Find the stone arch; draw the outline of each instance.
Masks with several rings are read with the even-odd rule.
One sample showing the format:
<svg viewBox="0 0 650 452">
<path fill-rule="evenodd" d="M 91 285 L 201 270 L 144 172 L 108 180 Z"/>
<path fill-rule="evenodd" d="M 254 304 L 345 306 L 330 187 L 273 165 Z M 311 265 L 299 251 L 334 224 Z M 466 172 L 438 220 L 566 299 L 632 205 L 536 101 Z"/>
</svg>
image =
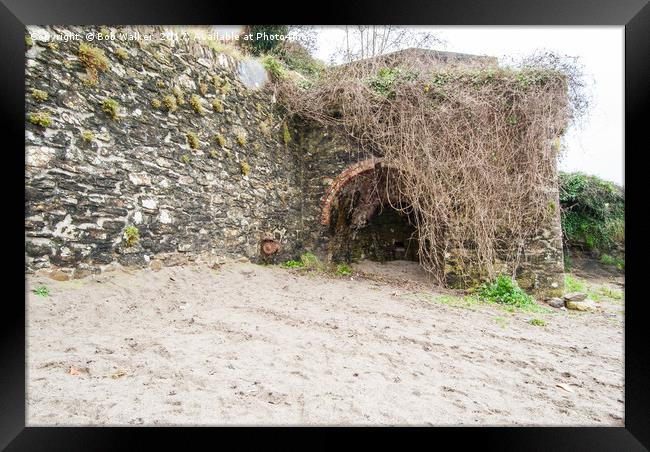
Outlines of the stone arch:
<svg viewBox="0 0 650 452">
<path fill-rule="evenodd" d="M 340 173 L 334 180 L 330 186 L 323 200 L 321 215 L 321 224 L 327 227 L 330 223 L 331 209 L 333 201 L 336 199 L 340 192 L 349 182 L 362 173 L 374 170 L 383 160 L 382 158 L 372 157 L 371 158 L 364 160 L 350 166 Z"/>
<path fill-rule="evenodd" d="M 396 169 L 382 158 L 374 157 L 353 164 L 342 171 L 332 183 L 323 199 L 321 218 L 322 225 L 329 226 L 328 254 L 329 258 L 338 261 L 357 262 L 360 258 L 379 262 L 397 260 L 417 261 L 419 254 L 419 243 L 417 227 L 411 217 L 412 209 L 408 201 L 400 192 L 396 181 L 391 180 Z"/>
</svg>

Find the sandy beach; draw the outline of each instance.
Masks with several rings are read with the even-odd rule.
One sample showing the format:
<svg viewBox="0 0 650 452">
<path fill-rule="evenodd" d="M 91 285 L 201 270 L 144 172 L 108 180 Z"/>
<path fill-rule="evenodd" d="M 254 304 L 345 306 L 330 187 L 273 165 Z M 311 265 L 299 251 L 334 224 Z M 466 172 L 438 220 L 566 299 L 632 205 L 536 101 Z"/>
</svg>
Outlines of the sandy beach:
<svg viewBox="0 0 650 452">
<path fill-rule="evenodd" d="M 622 302 L 605 306 L 597 313 L 556 310 L 546 313 L 508 312 L 496 305 L 456 303 L 453 292 L 431 288 L 415 263 L 364 264 L 355 268 L 367 276 L 334 276 L 245 263 L 229 263 L 215 269 L 200 265 L 135 271 L 120 270 L 78 280 L 55 281 L 42 276 L 28 275 L 27 323 L 27 425 L 398 425 L 557 425 L 624 426 L 623 323 Z M 31 291 L 45 284 L 50 296 L 38 296 Z M 545 320 L 546 327 L 529 324 L 532 318 Z"/>
</svg>

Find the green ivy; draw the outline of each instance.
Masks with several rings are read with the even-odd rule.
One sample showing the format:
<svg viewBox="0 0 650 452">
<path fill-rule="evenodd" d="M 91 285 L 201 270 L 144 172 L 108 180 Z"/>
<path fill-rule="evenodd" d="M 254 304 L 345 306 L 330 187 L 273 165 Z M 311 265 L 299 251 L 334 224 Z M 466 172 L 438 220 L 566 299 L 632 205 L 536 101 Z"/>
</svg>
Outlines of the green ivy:
<svg viewBox="0 0 650 452">
<path fill-rule="evenodd" d="M 623 189 L 608 181 L 581 173 L 560 173 L 560 200 L 562 208 L 562 227 L 565 240 L 569 246 L 582 248 L 602 254 L 620 247 L 624 244 L 624 231 L 625 227 L 624 210 L 624 193 Z"/>
<path fill-rule="evenodd" d="M 393 86 L 401 79 L 407 79 L 408 75 L 402 67 L 399 66 L 391 68 L 387 67 L 380 68 L 374 76 L 368 79 L 367 83 L 369 88 L 377 94 L 386 97 L 390 97 L 393 93 Z"/>
<path fill-rule="evenodd" d="M 262 63 L 264 67 L 269 73 L 273 80 L 278 80 L 282 79 L 286 77 L 286 70 L 282 63 L 278 59 L 271 55 L 267 55 L 262 59 Z"/>
</svg>

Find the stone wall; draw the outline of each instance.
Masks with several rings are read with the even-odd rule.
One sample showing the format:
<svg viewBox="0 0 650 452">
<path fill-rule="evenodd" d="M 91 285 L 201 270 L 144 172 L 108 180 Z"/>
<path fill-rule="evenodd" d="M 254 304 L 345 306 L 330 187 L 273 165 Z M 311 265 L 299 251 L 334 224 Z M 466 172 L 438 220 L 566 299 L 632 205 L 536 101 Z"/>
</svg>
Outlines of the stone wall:
<svg viewBox="0 0 650 452">
<path fill-rule="evenodd" d="M 119 264 L 157 267 L 197 260 L 219 262 L 229 258 L 277 262 L 296 257 L 309 249 L 327 260 L 348 258 L 347 235 L 337 233 L 335 221 L 323 224 L 324 207 L 337 209 L 338 198 L 325 196 L 344 172 L 373 157 L 337 132 L 300 121 L 286 123 L 280 115 L 272 90 L 265 88 L 266 72 L 257 60 L 230 57 L 202 43 L 160 40 L 159 28 L 28 27 L 32 42 L 26 42 L 26 270 L 43 270 L 58 278 L 81 277 Z M 531 291 L 562 290 L 562 251 L 559 207 L 551 224 L 542 226 L 539 236 L 529 246 L 519 276 L 523 286 Z M 384 222 L 361 233 L 352 257 L 359 256 L 357 248 L 367 246 L 361 254 L 380 256 L 383 250 L 371 249 L 379 233 L 390 244 L 390 225 Z M 278 253 L 266 258 L 260 251 L 262 238 L 273 238 L 280 245 Z M 73 32 L 85 37 L 90 31 L 96 38 L 91 44 L 84 39 L 56 42 L 52 37 Z M 120 33 L 153 35 L 155 39 L 121 40 Z M 448 266 L 450 281 L 454 276 L 453 257 Z M 557 186 L 553 186 L 551 197 L 557 201 Z"/>
<path fill-rule="evenodd" d="M 530 240 L 525 249 L 522 267 L 517 276 L 521 287 L 530 292 L 544 298 L 550 298 L 560 296 L 564 293 L 564 257 L 562 236 L 561 215 L 559 196 L 559 187 L 556 174 L 555 184 L 547 187 L 548 207 L 551 213 L 545 223 L 540 225 L 537 235 Z"/>
<path fill-rule="evenodd" d="M 301 179 L 303 181 L 301 202 L 303 239 L 301 244 L 304 248 L 319 253 L 325 260 L 331 260 L 337 254 L 338 248 L 334 225 L 322 223 L 324 202 L 331 185 L 335 180 L 345 169 L 372 156 L 359 148 L 356 144 L 348 140 L 333 130 L 316 127 L 312 124 L 302 122 L 292 123 L 292 145 L 301 156 L 303 163 Z"/>
<path fill-rule="evenodd" d="M 29 28 L 33 42 L 26 50 L 26 269 L 55 268 L 59 273 L 81 275 L 97 271 L 114 261 L 127 265 L 140 265 L 179 262 L 205 255 L 258 259 L 261 235 L 270 234 L 282 244 L 276 260 L 293 255 L 300 236 L 301 197 L 300 162 L 283 141 L 281 120 L 274 111 L 274 99 L 268 91 L 248 88 L 241 82 L 242 63 L 206 47 L 184 42 L 97 40 L 90 44 L 105 53 L 109 67 L 98 71 L 95 82 L 80 58 L 80 41 L 52 42 L 52 35 L 70 32 L 107 31 L 93 28 Z M 125 232 L 137 228 L 139 239 L 129 246 Z M 166 104 L 178 104 L 174 112 Z"/>
<path fill-rule="evenodd" d="M 395 251 L 390 245 L 396 241 L 403 243 L 410 242 L 411 246 L 404 250 L 407 254 L 398 253 L 400 259 L 414 259 L 413 247 L 417 247 L 417 241 L 407 240 L 412 230 L 406 219 L 398 215 L 373 216 L 368 226 L 353 233 L 348 230 L 340 230 L 336 216 L 345 206 L 337 205 L 340 198 L 336 189 L 333 194 L 329 187 L 342 185 L 360 177 L 380 162 L 381 158 L 359 150 L 355 144 L 342 139 L 332 131 L 323 131 L 306 124 L 294 125 L 294 132 L 298 138 L 294 144 L 304 154 L 306 175 L 304 179 L 303 215 L 305 235 L 303 246 L 318 253 L 327 260 L 356 260 L 362 257 L 377 260 L 391 259 L 396 256 Z M 525 246 L 515 276 L 521 287 L 541 298 L 546 298 L 561 295 L 564 289 L 564 269 L 558 185 L 556 181 L 547 187 L 545 197 L 552 213 L 545 224 L 541 224 L 538 232 Z M 476 284 L 485 279 L 485 273 L 479 269 L 468 268 L 460 253 L 451 251 L 445 262 L 445 278 L 452 287 L 463 288 Z M 513 270 L 501 260 L 494 263 L 498 271 L 509 275 Z M 385 205 L 383 209 L 391 209 Z"/>
</svg>

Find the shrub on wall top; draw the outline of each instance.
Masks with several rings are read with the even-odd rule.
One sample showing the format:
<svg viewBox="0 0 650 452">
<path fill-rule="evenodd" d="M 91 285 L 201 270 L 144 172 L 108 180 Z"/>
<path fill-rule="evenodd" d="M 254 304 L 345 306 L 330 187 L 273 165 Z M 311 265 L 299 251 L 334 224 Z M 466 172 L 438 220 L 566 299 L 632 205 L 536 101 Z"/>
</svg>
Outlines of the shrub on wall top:
<svg viewBox="0 0 650 452">
<path fill-rule="evenodd" d="M 283 41 L 279 39 L 274 39 L 276 35 L 281 36 L 286 36 L 289 30 L 287 25 L 250 25 L 246 27 L 245 33 L 251 36 L 251 39 L 240 40 L 244 48 L 254 55 L 258 55 L 271 52 L 280 45 Z"/>
</svg>

